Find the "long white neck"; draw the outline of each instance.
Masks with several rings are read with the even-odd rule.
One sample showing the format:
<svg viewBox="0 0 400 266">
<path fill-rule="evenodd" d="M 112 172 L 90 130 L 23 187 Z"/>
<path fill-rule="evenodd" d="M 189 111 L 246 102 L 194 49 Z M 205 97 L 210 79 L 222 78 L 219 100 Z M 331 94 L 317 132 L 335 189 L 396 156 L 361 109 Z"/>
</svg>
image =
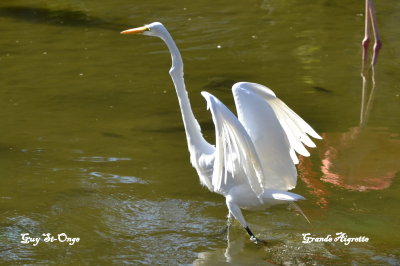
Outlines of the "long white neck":
<svg viewBox="0 0 400 266">
<path fill-rule="evenodd" d="M 188 144 L 189 151 L 191 156 L 191 161 L 194 166 L 198 165 L 197 164 L 197 160 L 199 156 L 205 153 L 207 154 L 211 152 L 211 146 L 204 138 L 201 132 L 201 128 L 192 111 L 187 91 L 186 91 L 183 74 L 183 64 L 181 56 L 179 51 L 177 47 L 170 34 L 165 30 L 161 37 L 164 41 L 168 47 L 171 54 L 172 60 L 172 66 L 169 72 L 174 84 L 178 98 L 181 111 Z"/>
</svg>

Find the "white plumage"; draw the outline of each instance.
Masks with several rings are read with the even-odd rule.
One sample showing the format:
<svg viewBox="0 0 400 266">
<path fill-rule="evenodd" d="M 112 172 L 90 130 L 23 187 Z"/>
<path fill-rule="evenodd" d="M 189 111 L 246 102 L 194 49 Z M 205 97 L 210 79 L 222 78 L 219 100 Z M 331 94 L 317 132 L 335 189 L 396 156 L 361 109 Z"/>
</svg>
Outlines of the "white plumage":
<svg viewBox="0 0 400 266">
<path fill-rule="evenodd" d="M 316 147 L 307 134 L 320 140 L 321 138 L 306 122 L 277 97 L 272 90 L 260 84 L 244 82 L 240 82 L 233 85 L 232 90 L 237 110 L 238 118 L 220 101 L 214 96 L 207 92 L 201 92 L 207 103 L 207 107 L 211 112 L 216 134 L 216 146 L 209 144 L 202 136 L 200 127 L 192 112 L 183 77 L 183 64 L 181 56 L 177 47 L 169 33 L 161 23 L 155 22 L 143 27 L 127 30 L 122 34 L 137 33 L 159 37 L 166 43 L 171 53 L 172 63 L 170 74 L 175 86 L 180 106 L 187 139 L 191 162 L 199 175 L 201 183 L 211 191 L 224 195 L 229 212 L 228 218 L 236 218 L 250 235 L 252 240 L 258 241 L 249 228 L 240 209 L 260 210 L 279 203 L 298 201 L 304 197 L 287 191 L 296 187 L 297 173 L 295 165 L 299 162 L 295 152 L 305 156 L 310 155 L 303 144 L 309 147 Z"/>
</svg>

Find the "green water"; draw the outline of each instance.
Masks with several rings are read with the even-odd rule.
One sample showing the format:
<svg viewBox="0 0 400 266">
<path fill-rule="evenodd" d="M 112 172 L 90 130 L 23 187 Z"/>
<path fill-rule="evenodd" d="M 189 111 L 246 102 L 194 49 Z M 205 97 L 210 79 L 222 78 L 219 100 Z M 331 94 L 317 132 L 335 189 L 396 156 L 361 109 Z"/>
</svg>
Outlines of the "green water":
<svg viewBox="0 0 400 266">
<path fill-rule="evenodd" d="M 228 263 L 237 264 L 364 264 L 395 265 L 400 263 L 399 165 L 400 151 L 400 31 L 398 27 L 400 2 L 395 0 L 375 1 L 383 44 L 374 73 L 366 73 L 364 91 L 361 73 L 361 41 L 363 37 L 363 2 L 325 1 L 266 0 L 254 1 L 135 1 L 17 0 L 0 2 L 0 133 L 0 262 L 7 264 L 188 264 L 211 265 Z M 224 198 L 202 188 L 190 163 L 177 99 L 168 73 L 170 57 L 164 44 L 159 39 L 140 36 L 121 36 L 120 30 L 159 20 L 168 27 L 182 53 L 187 85 L 193 109 L 207 139 L 213 142 L 214 128 L 200 91 L 208 90 L 234 110 L 230 86 L 237 81 L 251 81 L 267 85 L 324 137 L 310 157 L 301 159 L 299 166 L 299 180 L 295 192 L 308 198 L 299 204 L 312 224 L 285 206 L 279 206 L 264 212 L 246 212 L 245 216 L 256 235 L 270 243 L 267 247 L 251 243 L 244 230 L 236 223 L 227 235 L 221 234 L 227 212 Z M 337 242 L 304 244 L 302 234 L 309 233 L 315 237 L 325 237 L 343 231 L 351 237 L 366 236 L 369 242 L 345 244 Z M 62 233 L 81 240 L 73 245 L 63 242 L 41 242 L 36 246 L 21 243 L 23 233 L 44 239 L 42 234 L 49 233 L 56 237 Z"/>
</svg>

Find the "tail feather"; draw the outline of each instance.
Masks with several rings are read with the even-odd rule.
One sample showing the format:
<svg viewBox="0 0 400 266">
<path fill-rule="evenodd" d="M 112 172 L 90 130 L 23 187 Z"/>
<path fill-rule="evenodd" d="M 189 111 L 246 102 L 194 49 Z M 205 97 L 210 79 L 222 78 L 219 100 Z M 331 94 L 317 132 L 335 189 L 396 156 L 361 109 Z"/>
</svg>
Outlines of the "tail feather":
<svg viewBox="0 0 400 266">
<path fill-rule="evenodd" d="M 272 197 L 273 198 L 277 200 L 288 201 L 294 201 L 301 200 L 305 200 L 305 198 L 303 196 L 293 193 L 285 191 L 273 191 L 275 192 L 271 193 Z"/>
<path fill-rule="evenodd" d="M 301 209 L 295 202 L 295 201 L 302 200 L 306 200 L 303 196 L 293 193 L 286 191 L 284 191 L 269 189 L 265 191 L 265 193 L 268 198 L 272 198 L 276 200 L 283 201 L 290 203 L 291 206 L 307 220 L 307 222 L 311 224 L 310 220 L 307 217 Z"/>
</svg>

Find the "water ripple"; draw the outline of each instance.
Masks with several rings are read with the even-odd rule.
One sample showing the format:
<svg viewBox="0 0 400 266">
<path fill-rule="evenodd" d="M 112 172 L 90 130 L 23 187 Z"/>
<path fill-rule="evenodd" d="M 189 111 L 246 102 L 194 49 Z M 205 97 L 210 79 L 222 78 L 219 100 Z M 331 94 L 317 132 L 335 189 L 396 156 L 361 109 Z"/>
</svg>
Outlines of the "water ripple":
<svg viewBox="0 0 400 266">
<path fill-rule="evenodd" d="M 132 158 L 124 157 L 111 157 L 93 156 L 82 156 L 84 157 L 80 157 L 75 161 L 88 162 L 94 162 L 98 163 L 107 162 L 128 161 L 132 160 L 130 159 Z"/>
<path fill-rule="evenodd" d="M 148 182 L 139 178 L 132 176 L 123 176 L 115 174 L 108 173 L 104 173 L 95 171 L 96 172 L 90 172 L 89 175 L 92 176 L 91 180 L 94 177 L 99 178 L 105 179 L 106 181 L 106 183 L 123 183 L 127 184 L 131 183 L 142 184 L 148 184 Z"/>
</svg>

